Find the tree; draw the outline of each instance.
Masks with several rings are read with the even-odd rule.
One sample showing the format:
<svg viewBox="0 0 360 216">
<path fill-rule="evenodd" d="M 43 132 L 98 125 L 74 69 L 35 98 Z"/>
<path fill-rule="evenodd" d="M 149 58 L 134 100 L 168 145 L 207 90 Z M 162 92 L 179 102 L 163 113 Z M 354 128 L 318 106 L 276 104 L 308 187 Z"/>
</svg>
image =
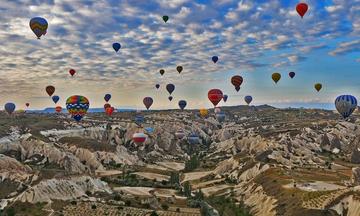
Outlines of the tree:
<svg viewBox="0 0 360 216">
<path fill-rule="evenodd" d="M 188 181 L 184 183 L 184 195 L 187 197 L 191 197 L 191 186 L 189 182 Z"/>
<path fill-rule="evenodd" d="M 159 216 L 156 211 L 154 211 L 149 215 L 152 216 Z"/>
<path fill-rule="evenodd" d="M 170 177 L 170 183 L 171 185 L 180 184 L 180 181 L 179 172 L 171 172 Z"/>
</svg>

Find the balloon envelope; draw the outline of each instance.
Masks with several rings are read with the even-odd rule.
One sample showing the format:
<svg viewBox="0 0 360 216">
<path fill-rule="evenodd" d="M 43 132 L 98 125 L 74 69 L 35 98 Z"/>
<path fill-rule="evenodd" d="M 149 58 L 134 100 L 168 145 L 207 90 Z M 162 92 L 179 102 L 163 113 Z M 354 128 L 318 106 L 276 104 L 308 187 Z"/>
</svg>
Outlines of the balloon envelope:
<svg viewBox="0 0 360 216">
<path fill-rule="evenodd" d="M 62 111 L 62 107 L 60 106 L 56 106 L 55 110 L 57 113 L 61 113 Z"/>
<path fill-rule="evenodd" d="M 208 93 L 208 98 L 213 104 L 215 107 L 223 98 L 223 94 L 221 90 L 217 89 L 211 89 Z"/>
<path fill-rule="evenodd" d="M 147 109 L 148 110 L 151 106 L 153 103 L 153 99 L 150 97 L 146 97 L 143 99 L 143 103 Z"/>
<path fill-rule="evenodd" d="M 301 17 L 302 19 L 303 17 L 306 13 L 308 9 L 308 5 L 305 3 L 299 3 L 298 5 L 297 3 L 296 10 Z"/>
<path fill-rule="evenodd" d="M 318 83 L 317 82 L 314 86 L 315 89 L 319 92 L 322 88 L 322 84 Z"/>
<path fill-rule="evenodd" d="M 25 104 L 27 108 L 28 107 L 30 106 L 30 103 L 27 103 Z"/>
<path fill-rule="evenodd" d="M 135 118 L 135 123 L 140 126 L 144 121 L 144 117 L 141 115 L 136 115 Z"/>
<path fill-rule="evenodd" d="M 52 99 L 55 104 L 60 100 L 60 97 L 56 95 L 55 95 L 51 97 L 53 98 Z"/>
<path fill-rule="evenodd" d="M 119 51 L 121 47 L 120 43 L 113 43 L 113 45 L 112 45 L 114 50 L 117 52 Z"/>
<path fill-rule="evenodd" d="M 338 112 L 342 115 L 344 119 L 348 118 L 353 112 L 356 109 L 357 105 L 357 100 L 354 96 L 350 95 L 341 95 L 337 97 L 335 101 L 335 106 Z"/>
<path fill-rule="evenodd" d="M 177 66 L 177 68 L 176 68 L 179 74 L 180 73 L 183 71 L 183 67 L 181 66 Z"/>
<path fill-rule="evenodd" d="M 134 133 L 132 138 L 133 142 L 137 144 L 141 144 L 145 142 L 147 138 L 147 137 L 148 136 L 143 133 Z"/>
<path fill-rule="evenodd" d="M 86 97 L 78 95 L 72 95 L 74 96 L 70 96 L 66 101 L 66 107 L 68 111 L 71 115 L 76 121 L 80 121 L 86 114 L 90 104 L 89 105 L 89 101 Z"/>
<path fill-rule="evenodd" d="M 290 78 L 294 78 L 295 76 L 295 72 L 289 72 L 289 74 Z"/>
<path fill-rule="evenodd" d="M 224 112 L 220 112 L 215 114 L 216 118 L 219 122 L 223 122 L 225 119 L 225 113 Z"/>
<path fill-rule="evenodd" d="M 181 110 L 184 110 L 185 106 L 186 108 L 187 102 L 184 100 L 180 100 L 178 103 L 179 106 Z"/>
<path fill-rule="evenodd" d="M 206 117 L 208 114 L 208 110 L 204 108 L 203 108 L 199 110 L 201 117 Z"/>
<path fill-rule="evenodd" d="M 15 111 L 16 105 L 14 103 L 8 102 L 10 103 L 6 103 L 4 107 L 5 111 L 9 114 L 11 114 Z"/>
<path fill-rule="evenodd" d="M 45 18 L 39 17 L 35 17 L 31 19 L 29 24 L 31 29 L 37 37 L 39 40 L 41 36 L 46 34 L 47 33 L 48 23 Z"/>
<path fill-rule="evenodd" d="M 165 71 L 164 69 L 160 69 L 159 73 L 162 75 L 164 75 Z"/>
<path fill-rule="evenodd" d="M 107 107 L 108 108 L 112 106 L 108 103 L 104 104 L 104 109 L 106 112 Z"/>
<path fill-rule="evenodd" d="M 188 142 L 191 144 L 199 144 L 200 142 L 199 136 L 197 134 L 193 133 L 189 135 L 188 138 Z"/>
<path fill-rule="evenodd" d="M 164 22 L 166 23 L 169 19 L 170 18 L 166 15 L 165 15 L 162 17 Z"/>
<path fill-rule="evenodd" d="M 213 56 L 212 59 L 213 62 L 216 63 L 217 63 L 218 59 L 219 59 L 218 56 Z"/>
<path fill-rule="evenodd" d="M 156 84 L 155 86 L 157 90 L 158 89 L 160 88 L 160 84 Z"/>
<path fill-rule="evenodd" d="M 169 101 L 172 101 L 173 99 L 172 95 L 171 97 L 170 95 L 168 98 Z"/>
<path fill-rule="evenodd" d="M 241 76 L 237 75 L 235 77 L 234 75 L 231 79 L 231 82 L 234 86 L 237 92 L 238 91 L 240 90 L 240 87 L 243 82 L 243 78 Z"/>
<path fill-rule="evenodd" d="M 107 103 L 111 98 L 111 94 L 105 94 L 104 99 Z"/>
<path fill-rule="evenodd" d="M 226 102 L 228 98 L 228 95 L 224 95 L 223 98 L 224 102 Z"/>
<path fill-rule="evenodd" d="M 167 84 L 166 88 L 169 94 L 171 95 L 175 89 L 175 85 L 173 84 Z"/>
<path fill-rule="evenodd" d="M 245 96 L 244 98 L 245 102 L 249 105 L 252 101 L 252 96 Z"/>
<path fill-rule="evenodd" d="M 276 83 L 281 79 L 281 74 L 279 73 L 273 73 L 272 76 L 273 81 Z"/>
<path fill-rule="evenodd" d="M 75 76 L 73 75 L 77 72 L 73 69 L 70 69 L 69 72 L 71 76 Z"/>
<path fill-rule="evenodd" d="M 52 96 L 55 91 L 55 87 L 53 86 L 47 86 L 46 89 L 47 94 L 50 96 Z"/>
<path fill-rule="evenodd" d="M 108 107 L 107 109 L 106 107 L 105 113 L 109 116 L 111 116 L 113 113 L 115 109 L 114 107 Z"/>
</svg>

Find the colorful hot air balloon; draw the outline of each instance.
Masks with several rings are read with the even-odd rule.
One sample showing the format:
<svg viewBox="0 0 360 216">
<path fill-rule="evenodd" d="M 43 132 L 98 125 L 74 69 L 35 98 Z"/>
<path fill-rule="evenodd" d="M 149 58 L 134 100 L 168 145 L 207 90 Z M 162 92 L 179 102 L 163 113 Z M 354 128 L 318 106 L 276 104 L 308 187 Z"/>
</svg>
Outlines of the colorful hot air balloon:
<svg viewBox="0 0 360 216">
<path fill-rule="evenodd" d="M 168 98 L 169 101 L 172 101 L 173 99 L 172 95 L 171 97 L 170 95 Z"/>
<path fill-rule="evenodd" d="M 224 95 L 223 97 L 223 101 L 226 102 L 228 98 L 228 95 Z"/>
<path fill-rule="evenodd" d="M 150 97 L 146 97 L 143 99 L 143 103 L 147 109 L 148 111 L 149 109 L 153 103 L 153 99 Z"/>
<path fill-rule="evenodd" d="M 80 121 L 86 114 L 90 104 L 89 105 L 89 101 L 86 97 L 78 95 L 73 95 L 75 96 L 70 96 L 66 101 L 66 107 L 68 111 L 71 115 L 76 121 Z"/>
<path fill-rule="evenodd" d="M 134 133 L 132 139 L 135 144 L 141 144 L 145 142 L 147 138 L 147 137 L 148 136 L 143 133 Z"/>
<path fill-rule="evenodd" d="M 212 59 L 213 62 L 216 63 L 217 63 L 218 59 L 219 59 L 218 56 L 213 56 Z"/>
<path fill-rule="evenodd" d="M 235 77 L 234 75 L 231 79 L 231 83 L 235 86 L 236 91 L 239 91 L 240 89 L 240 87 L 243 82 L 243 78 L 241 76 L 237 75 Z"/>
<path fill-rule="evenodd" d="M 57 113 L 61 113 L 62 111 L 62 107 L 61 106 L 57 106 L 56 105 L 55 110 Z"/>
<path fill-rule="evenodd" d="M 136 115 L 134 120 L 137 125 L 140 126 L 141 126 L 142 123 L 144 123 L 144 116 L 143 116 L 139 114 L 137 115 Z"/>
<path fill-rule="evenodd" d="M 111 98 L 111 94 L 105 94 L 104 99 L 107 103 Z"/>
<path fill-rule="evenodd" d="M 177 70 L 179 74 L 183 71 L 183 67 L 181 66 L 177 66 L 176 70 Z"/>
<path fill-rule="evenodd" d="M 46 89 L 47 94 L 51 97 L 55 91 L 55 87 L 53 86 L 47 86 Z"/>
<path fill-rule="evenodd" d="M 113 45 L 112 45 L 114 50 L 117 52 L 119 51 L 121 47 L 120 43 L 113 43 Z"/>
<path fill-rule="evenodd" d="M 105 113 L 109 116 L 111 116 L 113 113 L 115 109 L 114 107 L 108 107 L 107 109 L 106 107 Z"/>
<path fill-rule="evenodd" d="M 317 82 L 314 86 L 315 89 L 319 92 L 322 88 L 322 84 L 318 83 Z"/>
<path fill-rule="evenodd" d="M 160 88 L 160 84 L 156 84 L 155 86 L 157 90 L 158 89 Z"/>
<path fill-rule="evenodd" d="M 350 95 L 341 95 L 337 97 L 335 101 L 335 106 L 338 112 L 342 115 L 344 119 L 348 118 L 353 112 L 356 109 L 357 105 L 357 100 L 354 96 Z"/>
<path fill-rule="evenodd" d="M 308 9 L 308 5 L 305 3 L 299 3 L 298 5 L 297 3 L 296 10 L 301 17 L 302 19 L 303 17 L 306 13 Z"/>
<path fill-rule="evenodd" d="M 46 34 L 47 33 L 48 23 L 45 18 L 39 17 L 35 17 L 31 19 L 29 24 L 31 29 L 37 37 L 39 40 L 41 36 Z"/>
<path fill-rule="evenodd" d="M 281 74 L 279 73 L 273 73 L 272 76 L 273 81 L 276 83 L 278 83 L 278 82 L 281 78 Z"/>
<path fill-rule="evenodd" d="M 208 110 L 204 108 L 203 108 L 199 110 L 201 117 L 203 117 L 203 118 L 207 116 L 208 114 Z"/>
<path fill-rule="evenodd" d="M 27 103 L 25 104 L 27 108 L 28 107 L 30 106 L 30 103 Z"/>
<path fill-rule="evenodd" d="M 209 89 L 208 95 L 208 99 L 212 102 L 214 106 L 218 106 L 217 105 L 223 98 L 223 94 L 221 90 L 217 89 L 211 89 L 210 91 Z"/>
<path fill-rule="evenodd" d="M 73 69 L 70 69 L 69 72 L 70 75 L 73 76 L 75 76 L 73 75 L 77 72 Z"/>
<path fill-rule="evenodd" d="M 111 107 L 112 106 L 108 103 L 106 103 L 105 102 L 104 107 L 105 112 L 107 108 Z"/>
<path fill-rule="evenodd" d="M 291 79 L 295 77 L 295 72 L 289 72 L 289 76 Z"/>
<path fill-rule="evenodd" d="M 180 100 L 178 103 L 179 106 L 181 110 L 184 110 L 185 106 L 186 108 L 187 102 L 184 100 Z"/>
<path fill-rule="evenodd" d="M 5 111 L 10 115 L 15 111 L 16 105 L 14 103 L 8 102 L 10 103 L 6 103 L 4 107 Z"/>
<path fill-rule="evenodd" d="M 172 94 L 175 89 L 175 85 L 173 84 L 167 84 L 166 87 L 167 90 L 170 95 Z"/>
<path fill-rule="evenodd" d="M 175 134 L 176 138 L 179 139 L 183 139 L 185 136 L 186 135 L 184 131 L 180 129 L 176 131 Z"/>
<path fill-rule="evenodd" d="M 249 105 L 252 101 L 252 96 L 245 96 L 244 98 L 245 102 Z"/>
<path fill-rule="evenodd" d="M 165 15 L 162 17 L 162 18 L 165 23 L 169 20 L 169 16 Z"/>
<path fill-rule="evenodd" d="M 52 99 L 55 104 L 60 100 L 60 97 L 56 95 L 55 95 L 51 97 L 53 98 Z"/>
<path fill-rule="evenodd" d="M 164 69 L 160 69 L 159 73 L 162 75 L 160 76 L 164 75 L 165 71 Z"/>
</svg>

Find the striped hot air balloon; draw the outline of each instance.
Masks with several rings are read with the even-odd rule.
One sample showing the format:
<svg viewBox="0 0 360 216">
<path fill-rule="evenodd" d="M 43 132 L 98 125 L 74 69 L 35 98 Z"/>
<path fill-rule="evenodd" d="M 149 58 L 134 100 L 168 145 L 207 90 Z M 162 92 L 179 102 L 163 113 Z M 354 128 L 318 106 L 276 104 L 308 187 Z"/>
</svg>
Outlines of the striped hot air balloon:
<svg viewBox="0 0 360 216">
<path fill-rule="evenodd" d="M 337 97 L 335 101 L 335 105 L 338 112 L 342 115 L 344 119 L 348 118 L 353 112 L 356 109 L 357 105 L 357 100 L 354 96 L 350 95 L 341 95 Z"/>
<path fill-rule="evenodd" d="M 137 144 L 141 144 L 145 142 L 147 138 L 147 137 L 148 136 L 143 133 L 134 133 L 132 138 L 133 142 Z"/>
<path fill-rule="evenodd" d="M 243 79 L 242 76 L 236 75 L 237 76 L 233 76 L 231 79 L 231 82 L 234 86 L 236 90 L 237 91 L 241 90 L 240 89 L 241 84 L 243 83 Z"/>
<path fill-rule="evenodd" d="M 37 37 L 39 40 L 41 36 L 46 34 L 47 33 L 48 23 L 45 18 L 39 17 L 35 17 L 31 19 L 29 24 L 31 29 Z"/>
<path fill-rule="evenodd" d="M 86 97 L 78 95 L 72 95 L 74 96 L 70 96 L 66 101 L 66 107 L 68 111 L 71 115 L 76 121 L 80 121 L 86 114 L 90 104 L 89 105 L 89 101 Z"/>
</svg>

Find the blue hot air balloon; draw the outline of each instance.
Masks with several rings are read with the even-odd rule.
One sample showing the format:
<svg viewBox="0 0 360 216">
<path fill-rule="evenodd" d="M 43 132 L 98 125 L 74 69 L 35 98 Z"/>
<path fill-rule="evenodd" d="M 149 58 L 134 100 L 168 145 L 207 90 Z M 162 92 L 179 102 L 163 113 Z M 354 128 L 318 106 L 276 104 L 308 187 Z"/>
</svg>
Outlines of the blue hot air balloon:
<svg viewBox="0 0 360 216">
<path fill-rule="evenodd" d="M 215 114 L 216 119 L 220 122 L 223 122 L 225 120 L 225 116 L 226 117 L 224 112 L 221 111 Z"/>
<path fill-rule="evenodd" d="M 6 103 L 4 107 L 6 112 L 9 114 L 11 114 L 15 111 L 16 105 L 13 103 L 9 103 L 11 102 L 7 103 Z"/>
<path fill-rule="evenodd" d="M 217 63 L 218 59 L 219 59 L 218 56 L 213 56 L 212 59 L 213 62 L 216 63 Z"/>
<path fill-rule="evenodd" d="M 197 134 L 193 133 L 191 133 L 188 137 L 188 141 L 189 143 L 194 145 L 195 144 L 199 144 L 200 142 L 199 136 Z"/>
<path fill-rule="evenodd" d="M 113 43 L 113 45 L 112 45 L 114 50 L 117 52 L 119 51 L 121 47 L 120 43 Z"/>
<path fill-rule="evenodd" d="M 136 115 L 135 118 L 135 123 L 140 126 L 143 122 L 144 124 L 144 117 L 141 115 Z"/>
<path fill-rule="evenodd" d="M 178 103 L 179 106 L 181 110 L 184 110 L 185 106 L 186 108 L 187 102 L 184 100 L 180 100 Z"/>
<path fill-rule="evenodd" d="M 166 88 L 170 95 L 172 94 L 172 93 L 175 89 L 175 85 L 173 84 L 167 84 Z"/>
<path fill-rule="evenodd" d="M 111 98 L 111 94 L 107 94 L 104 96 L 104 99 L 107 103 Z"/>
<path fill-rule="evenodd" d="M 154 132 L 154 128 L 150 127 L 146 127 L 145 130 L 148 134 L 152 134 Z"/>
<path fill-rule="evenodd" d="M 354 96 L 350 95 L 341 95 L 337 97 L 335 101 L 335 106 L 338 112 L 342 115 L 344 119 L 348 118 L 353 112 L 356 109 L 357 105 L 357 100 Z"/>
<path fill-rule="evenodd" d="M 252 96 L 248 96 L 250 95 L 244 97 L 245 102 L 249 105 L 252 101 L 253 100 Z"/>
<path fill-rule="evenodd" d="M 51 97 L 53 98 L 52 99 L 55 104 L 60 100 L 60 97 L 56 95 L 55 95 Z"/>
<path fill-rule="evenodd" d="M 223 95 L 223 101 L 226 102 L 228 98 L 228 95 Z"/>
</svg>

